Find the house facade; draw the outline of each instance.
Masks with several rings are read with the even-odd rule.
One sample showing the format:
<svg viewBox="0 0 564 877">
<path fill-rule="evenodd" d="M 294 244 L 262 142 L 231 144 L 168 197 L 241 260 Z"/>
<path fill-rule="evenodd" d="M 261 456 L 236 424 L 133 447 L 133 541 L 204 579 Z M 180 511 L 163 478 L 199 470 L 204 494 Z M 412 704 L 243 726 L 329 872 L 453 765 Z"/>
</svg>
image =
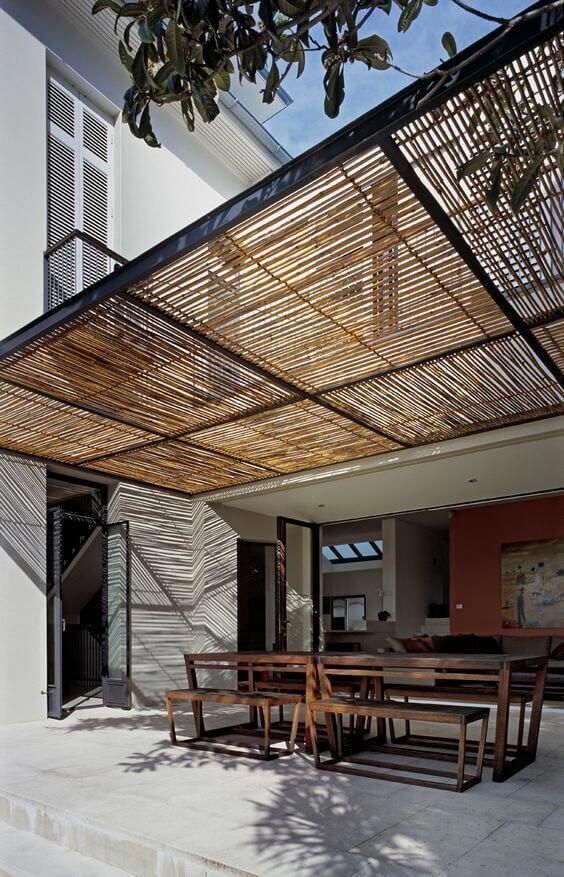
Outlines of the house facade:
<svg viewBox="0 0 564 877">
<path fill-rule="evenodd" d="M 5 336 L 0 382 L 5 420 L 0 424 L 1 722 L 31 721 L 57 715 L 96 689 L 111 706 L 159 705 L 164 689 L 184 685 L 183 652 L 240 648 L 381 647 L 389 634 L 405 636 L 437 626 L 442 632 L 502 633 L 501 546 L 564 539 L 562 495 L 564 417 L 558 367 L 563 315 L 556 254 L 561 234 L 553 214 L 541 214 L 538 237 L 530 233 L 530 220 L 501 215 L 493 231 L 482 205 L 451 204 L 417 150 L 427 133 L 447 141 L 457 93 L 444 95 L 445 116 L 426 127 L 388 132 L 390 106 L 292 163 L 264 131 L 257 96 L 229 95 L 221 120 L 189 137 L 173 112 L 155 116 L 164 147 L 156 151 L 131 138 L 117 117 L 125 78 L 114 58 L 111 25 L 91 24 L 87 4 L 50 0 L 44 3 L 5 3 L 2 18 L 3 57 L 25 62 L 25 101 L 6 78 L 1 166 L 3 193 L 0 335 Z M 528 52 L 551 51 L 552 31 L 499 51 L 498 63 L 510 66 Z M 564 635 L 564 625 L 516 625 L 517 635 Z M 551 168 L 543 180 L 544 204 L 555 198 Z M 419 169 L 419 183 L 403 165 L 407 154 Z M 447 149 L 444 178 L 454 171 Z"/>
<path fill-rule="evenodd" d="M 0 274 L 0 334 L 3 338 L 107 274 L 117 263 L 87 239 L 73 238 L 45 259 L 43 254 L 78 230 L 128 261 L 264 177 L 290 157 L 265 130 L 266 111 L 257 88 L 241 89 L 237 82 L 224 98 L 219 125 L 203 126 L 189 137 L 179 114 L 169 111 L 154 114 L 163 146 L 151 151 L 121 124 L 120 108 L 129 81 L 115 54 L 112 16 L 91 16 L 89 0 L 36 2 L 3 2 L 0 29 L 3 56 L 8 66 L 25 70 L 20 89 L 14 90 L 11 76 L 3 80 L 4 123 L 0 155 L 2 252 Z M 154 657 L 171 683 L 175 678 L 179 644 L 186 641 L 187 623 L 199 645 L 209 644 L 206 629 L 215 630 L 213 605 L 233 584 L 226 567 L 215 582 L 194 559 L 194 545 L 203 545 L 204 519 L 185 498 L 129 487 L 106 478 L 110 518 L 130 520 L 132 578 L 142 589 L 143 614 L 168 606 L 158 623 L 132 619 L 139 632 L 137 655 L 131 659 L 146 679 L 133 687 L 139 702 L 150 700 Z M 3 723 L 44 717 L 47 707 L 47 516 L 49 475 L 45 464 L 2 452 L 0 559 L 2 587 L 1 613 Z M 101 562 L 95 541 L 75 570 L 73 578 L 83 580 Z M 217 642 L 233 643 L 232 617 L 217 624 Z M 283 110 L 290 99 L 284 93 L 268 110 L 268 115 Z M 163 555 L 166 543 L 178 555 L 173 570 Z M 21 674 L 12 675 L 8 665 L 21 667 Z"/>
</svg>

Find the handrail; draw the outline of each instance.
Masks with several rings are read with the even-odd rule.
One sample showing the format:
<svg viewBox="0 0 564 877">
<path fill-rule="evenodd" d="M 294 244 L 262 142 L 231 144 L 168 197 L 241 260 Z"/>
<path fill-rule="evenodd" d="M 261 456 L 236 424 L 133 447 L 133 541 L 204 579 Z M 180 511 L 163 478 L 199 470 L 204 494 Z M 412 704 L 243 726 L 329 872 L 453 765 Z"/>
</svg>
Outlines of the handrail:
<svg viewBox="0 0 564 877">
<path fill-rule="evenodd" d="M 47 259 L 52 255 L 71 241 L 75 239 L 79 239 L 97 249 L 104 255 L 113 260 L 121 264 L 125 264 L 129 261 L 99 241 L 91 235 L 78 229 L 75 229 L 65 236 L 56 243 L 45 250 L 43 258 Z"/>
</svg>

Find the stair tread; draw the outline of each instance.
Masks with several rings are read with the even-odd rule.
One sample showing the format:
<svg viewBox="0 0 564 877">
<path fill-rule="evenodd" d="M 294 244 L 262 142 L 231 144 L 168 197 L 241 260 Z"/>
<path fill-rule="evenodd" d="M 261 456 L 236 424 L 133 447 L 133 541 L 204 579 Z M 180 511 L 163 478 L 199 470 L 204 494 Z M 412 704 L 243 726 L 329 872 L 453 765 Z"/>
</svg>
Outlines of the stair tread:
<svg viewBox="0 0 564 877">
<path fill-rule="evenodd" d="M 129 877 L 127 872 L 66 848 L 52 841 L 47 840 L 31 832 L 18 829 L 0 821 L 0 877 L 38 877 L 78 877 Z"/>
</svg>

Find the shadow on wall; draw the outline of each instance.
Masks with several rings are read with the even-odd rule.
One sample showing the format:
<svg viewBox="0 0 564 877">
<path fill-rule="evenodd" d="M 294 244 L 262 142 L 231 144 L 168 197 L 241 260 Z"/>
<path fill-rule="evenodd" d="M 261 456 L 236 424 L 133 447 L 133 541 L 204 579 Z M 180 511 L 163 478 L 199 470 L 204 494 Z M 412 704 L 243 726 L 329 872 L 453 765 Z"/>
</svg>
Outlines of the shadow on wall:
<svg viewBox="0 0 564 877">
<path fill-rule="evenodd" d="M 0 547 L 36 586 L 44 594 L 46 586 L 46 468 L 44 464 L 30 460 L 26 460 L 8 453 L 0 453 Z"/>
<path fill-rule="evenodd" d="M 236 597 L 236 532 L 206 504 L 168 494 L 160 490 L 120 484 L 109 502 L 109 521 L 126 520 L 130 521 L 131 581 L 132 686 L 135 703 L 140 706 L 162 705 L 162 693 L 167 688 L 186 687 L 183 653 L 191 651 L 235 649 L 237 640 Z"/>
</svg>

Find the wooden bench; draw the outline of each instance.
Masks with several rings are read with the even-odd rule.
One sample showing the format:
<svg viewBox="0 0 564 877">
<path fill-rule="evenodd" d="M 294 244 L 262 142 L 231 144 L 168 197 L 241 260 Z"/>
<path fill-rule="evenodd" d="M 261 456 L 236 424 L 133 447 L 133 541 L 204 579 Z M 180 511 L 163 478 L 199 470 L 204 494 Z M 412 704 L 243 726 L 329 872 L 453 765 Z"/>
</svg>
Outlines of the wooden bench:
<svg viewBox="0 0 564 877">
<path fill-rule="evenodd" d="M 423 704 L 395 703 L 389 700 L 358 699 L 336 696 L 309 702 L 312 745 L 316 767 L 322 769 L 461 792 L 480 782 L 483 766 L 489 714 L 489 709 L 458 706 L 438 706 L 434 704 Z M 458 727 L 458 752 L 456 772 L 420 767 L 412 764 L 370 759 L 346 751 L 343 744 L 342 715 L 372 719 L 422 721 L 452 725 Z M 481 730 L 476 762 L 475 774 L 467 777 L 465 770 L 467 751 L 467 726 L 474 722 L 481 722 Z M 331 742 L 331 759 L 321 760 L 317 736 L 317 717 L 320 712 L 324 714 Z M 357 750 L 371 749 L 369 741 L 362 740 L 362 727 L 357 738 Z M 398 775 L 397 771 L 420 775 L 424 778 Z M 445 783 L 446 778 L 454 779 L 455 783 Z M 442 779 L 432 780 L 428 776 L 436 776 Z M 359 769 L 346 765 L 361 765 Z"/>
<path fill-rule="evenodd" d="M 165 695 L 171 744 L 193 748 L 268 759 L 290 754 L 294 751 L 299 720 L 300 706 L 303 701 L 302 693 L 293 691 L 255 691 L 255 682 L 258 675 L 271 672 L 297 672 L 305 675 L 304 666 L 296 667 L 282 657 L 233 652 L 225 653 L 210 653 L 185 654 L 185 660 L 188 688 L 167 691 Z M 238 705 L 249 709 L 249 721 L 207 730 L 204 723 L 203 706 L 205 702 Z M 194 717 L 195 737 L 178 741 L 174 721 L 174 703 L 190 703 Z M 271 740 L 273 735 L 272 709 L 277 707 L 281 711 L 285 705 L 291 705 L 293 709 L 292 723 L 285 729 L 277 728 L 278 736 L 287 742 L 287 749 L 271 751 Z M 230 688 L 198 684 L 198 673 L 205 670 L 218 672 L 231 671 L 236 687 Z M 243 748 L 238 739 L 234 744 L 232 739 L 221 743 L 214 739 L 226 735 L 256 737 L 262 734 L 263 744 L 258 753 L 249 747 Z M 260 713 L 262 729 L 257 726 Z M 259 665 L 255 667 L 255 658 Z"/>
<path fill-rule="evenodd" d="M 294 750 L 302 699 L 299 695 L 287 694 L 271 694 L 227 689 L 205 688 L 170 690 L 165 693 L 165 701 L 168 715 L 170 740 L 173 745 L 178 745 L 211 751 L 242 755 L 249 757 L 257 757 L 257 753 L 241 748 L 237 750 L 231 746 L 212 741 L 214 737 L 244 730 L 238 726 L 230 726 L 206 731 L 203 716 L 203 703 L 217 703 L 239 705 L 261 710 L 263 717 L 263 729 L 264 741 L 262 749 L 262 757 L 267 760 L 291 754 Z M 271 751 L 271 711 L 273 707 L 280 707 L 289 704 L 294 706 L 292 724 L 286 750 Z M 178 741 L 175 728 L 173 705 L 180 702 L 188 702 L 192 705 L 196 734 L 194 738 Z"/>
<path fill-rule="evenodd" d="M 402 698 L 404 703 L 408 703 L 410 699 L 431 700 L 436 703 L 444 702 L 497 704 L 498 696 L 497 689 L 492 686 L 461 685 L 455 686 L 436 685 L 432 686 L 422 686 L 403 684 L 385 686 L 384 699 L 393 699 Z M 524 726 L 527 704 L 532 703 L 532 691 L 512 690 L 510 696 L 510 703 L 519 706 L 519 717 L 516 743 L 508 746 L 508 751 L 513 754 L 517 754 L 523 745 Z M 393 743 L 416 741 L 424 745 L 436 743 L 436 739 L 421 734 L 415 735 L 411 734 L 410 722 L 408 718 L 405 722 L 405 735 L 397 736 L 394 729 L 393 721 L 390 720 L 390 738 Z M 492 745 L 486 743 L 486 764 L 488 761 L 488 755 Z"/>
</svg>

